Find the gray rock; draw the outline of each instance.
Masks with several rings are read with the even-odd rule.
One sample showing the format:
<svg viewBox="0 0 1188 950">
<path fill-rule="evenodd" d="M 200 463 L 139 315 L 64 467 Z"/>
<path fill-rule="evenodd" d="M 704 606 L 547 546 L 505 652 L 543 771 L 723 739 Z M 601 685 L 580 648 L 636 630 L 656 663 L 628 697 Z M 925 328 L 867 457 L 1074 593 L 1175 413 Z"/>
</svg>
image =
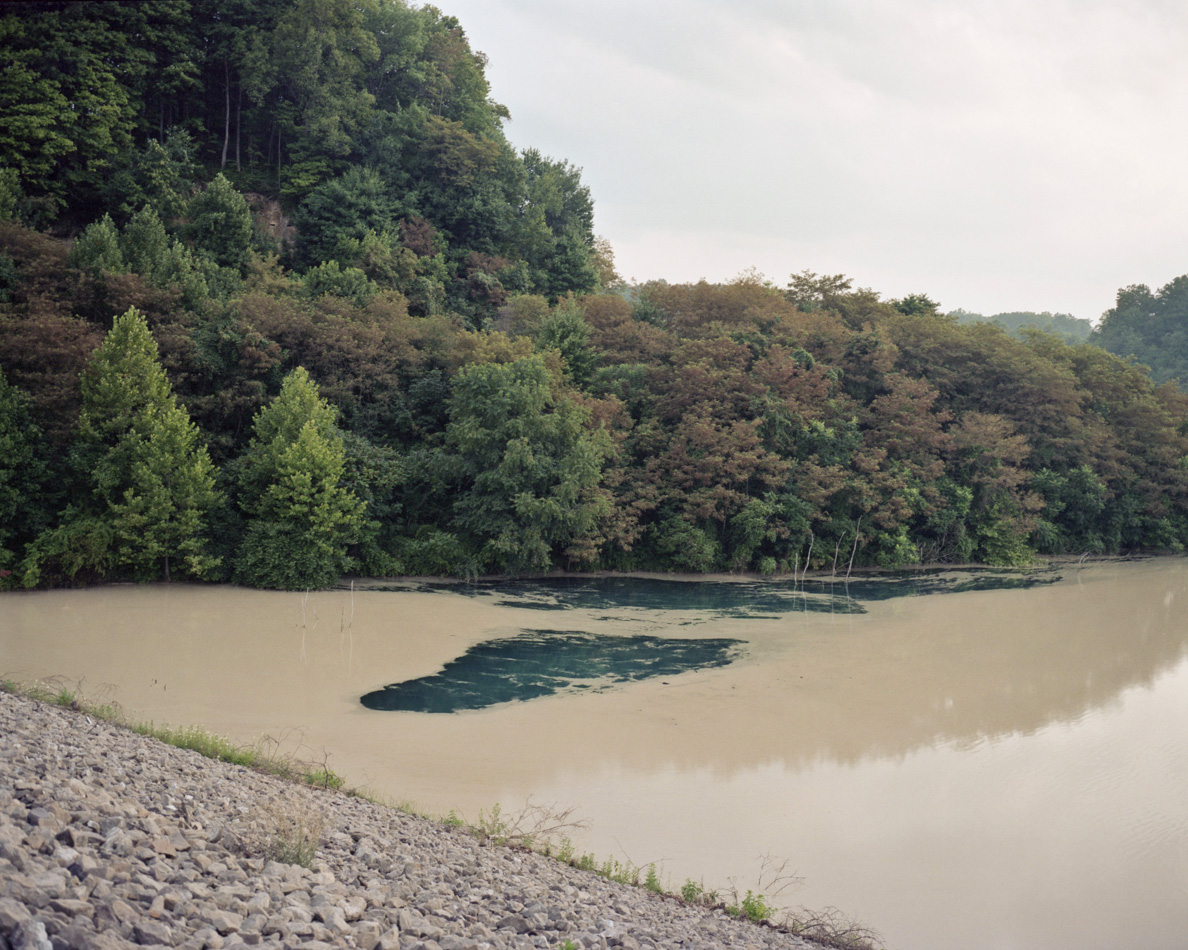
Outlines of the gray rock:
<svg viewBox="0 0 1188 950">
<path fill-rule="evenodd" d="M 197 915 L 198 920 L 207 924 L 219 934 L 224 935 L 238 931 L 244 920 L 241 914 L 209 907 L 201 908 Z"/>
<path fill-rule="evenodd" d="M 533 854 L 480 845 L 464 833 L 346 796 L 296 785 L 156 743 L 103 722 L 91 722 L 81 742 L 75 714 L 0 693 L 0 950 L 19 945 L 58 950 L 126 950 L 135 945 L 163 944 L 194 950 L 242 947 L 386 950 L 531 950 L 556 946 L 561 935 L 586 950 L 733 947 L 763 950 L 806 950 L 811 945 L 785 934 L 624 887 Z M 279 804 L 308 804 L 327 816 L 327 824 L 314 869 L 268 862 L 261 856 L 260 815 Z"/>
<path fill-rule="evenodd" d="M 504 917 L 497 922 L 495 926 L 497 930 L 509 930 L 518 934 L 528 933 L 531 928 L 529 922 L 522 916 L 518 914 L 512 914 Z"/>
<path fill-rule="evenodd" d="M 26 907 L 15 899 L 6 897 L 0 899 L 0 931 L 5 932 L 14 930 L 23 924 L 32 920 L 32 916 Z"/>
<path fill-rule="evenodd" d="M 133 927 L 133 933 L 136 943 L 143 945 L 172 945 L 172 933 L 170 927 L 163 922 L 149 918 L 142 918 Z"/>
</svg>

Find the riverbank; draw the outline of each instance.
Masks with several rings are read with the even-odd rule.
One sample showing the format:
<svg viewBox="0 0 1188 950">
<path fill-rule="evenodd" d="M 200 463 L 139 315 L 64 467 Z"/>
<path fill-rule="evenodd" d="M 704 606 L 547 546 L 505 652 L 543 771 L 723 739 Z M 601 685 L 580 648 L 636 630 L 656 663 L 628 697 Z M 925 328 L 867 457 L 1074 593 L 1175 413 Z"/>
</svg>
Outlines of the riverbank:
<svg viewBox="0 0 1188 950">
<path fill-rule="evenodd" d="M 0 692 L 0 936 L 14 948 L 105 950 L 150 945 L 219 950 L 236 946 L 434 950 L 569 948 L 720 947 L 819 950 L 819 945 L 791 934 L 611 881 L 532 852 L 486 844 L 463 831 L 332 790 L 313 788 L 161 743 L 90 715 Z M 301 850 L 314 839 L 317 851 Z"/>
</svg>

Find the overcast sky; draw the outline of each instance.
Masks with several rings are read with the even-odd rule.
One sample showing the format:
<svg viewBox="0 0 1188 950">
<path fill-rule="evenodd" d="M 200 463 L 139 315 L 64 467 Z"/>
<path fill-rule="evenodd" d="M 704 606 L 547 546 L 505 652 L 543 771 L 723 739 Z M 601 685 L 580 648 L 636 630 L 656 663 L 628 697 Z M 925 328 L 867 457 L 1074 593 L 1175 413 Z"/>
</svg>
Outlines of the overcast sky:
<svg viewBox="0 0 1188 950">
<path fill-rule="evenodd" d="M 1066 312 L 1096 321 L 1122 286 L 1142 282 L 1156 289 L 1188 269 L 1188 5 L 1180 0 L 538 0 L 438 0 L 442 11 L 458 17 L 474 48 L 486 53 L 493 97 L 510 108 L 509 140 L 581 167 L 595 201 L 595 231 L 612 241 L 620 274 L 635 280 L 724 281 L 753 266 L 782 287 L 792 272 L 843 273 L 887 298 L 926 292 L 946 310 Z"/>
</svg>

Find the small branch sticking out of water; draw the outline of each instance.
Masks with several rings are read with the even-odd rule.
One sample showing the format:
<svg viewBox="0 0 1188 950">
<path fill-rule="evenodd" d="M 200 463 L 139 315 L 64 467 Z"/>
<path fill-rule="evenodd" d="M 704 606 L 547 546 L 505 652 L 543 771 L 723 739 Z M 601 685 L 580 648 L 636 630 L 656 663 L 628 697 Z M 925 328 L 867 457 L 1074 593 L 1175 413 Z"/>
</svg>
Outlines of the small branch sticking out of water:
<svg viewBox="0 0 1188 950">
<path fill-rule="evenodd" d="M 854 542 L 846 574 L 846 581 L 848 582 L 851 574 L 853 562 L 858 544 L 860 527 L 862 518 L 860 516 L 856 524 Z"/>
</svg>

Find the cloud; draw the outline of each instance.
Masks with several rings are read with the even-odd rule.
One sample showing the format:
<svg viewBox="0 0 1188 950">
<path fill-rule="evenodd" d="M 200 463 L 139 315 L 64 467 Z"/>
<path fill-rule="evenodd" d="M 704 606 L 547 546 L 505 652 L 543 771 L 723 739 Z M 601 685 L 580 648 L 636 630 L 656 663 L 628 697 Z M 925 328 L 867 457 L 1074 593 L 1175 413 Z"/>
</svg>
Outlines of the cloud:
<svg viewBox="0 0 1188 950">
<path fill-rule="evenodd" d="M 1188 94 L 1188 7 L 1172 3 L 1048 0 L 962 3 L 933 0 L 755 0 L 588 4 L 565 0 L 464 0 L 451 6 L 476 46 L 489 54 L 493 94 L 511 108 L 510 139 L 580 165 L 596 199 L 597 228 L 614 242 L 622 271 L 641 277 L 725 279 L 752 263 L 781 280 L 792 269 L 841 270 L 889 294 L 951 287 L 950 305 L 976 309 L 1053 309 L 1094 317 L 1111 304 L 1117 287 L 1138 281 L 1161 283 L 1186 270 L 1182 222 L 1188 218 L 1188 182 L 1180 169 L 1188 147 L 1188 126 L 1179 120 Z"/>
</svg>

